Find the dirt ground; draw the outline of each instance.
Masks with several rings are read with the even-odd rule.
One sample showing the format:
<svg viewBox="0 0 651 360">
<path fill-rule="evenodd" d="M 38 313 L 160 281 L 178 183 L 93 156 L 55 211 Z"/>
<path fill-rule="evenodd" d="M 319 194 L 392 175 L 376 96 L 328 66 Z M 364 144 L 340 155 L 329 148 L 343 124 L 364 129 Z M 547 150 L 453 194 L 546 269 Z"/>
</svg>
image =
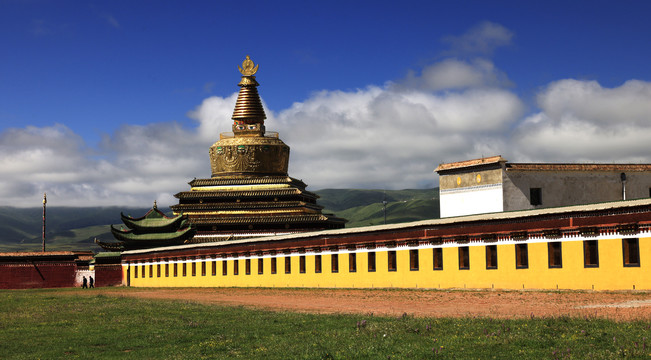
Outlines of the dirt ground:
<svg viewBox="0 0 651 360">
<path fill-rule="evenodd" d="M 101 293 L 108 296 L 119 296 L 158 299 L 169 299 L 230 306 L 242 306 L 280 311 L 291 311 L 311 313 L 347 313 L 398 316 L 405 314 L 418 317 L 471 317 L 475 316 L 501 318 L 550 317 L 564 316 L 599 317 L 622 321 L 639 320 L 651 320 L 651 292 L 606 292 L 544 291 L 434 290 L 365 289 L 306 289 L 210 288 L 155 289 L 121 288 L 101 288 L 89 290 L 79 290 L 79 294 L 96 294 Z"/>
</svg>

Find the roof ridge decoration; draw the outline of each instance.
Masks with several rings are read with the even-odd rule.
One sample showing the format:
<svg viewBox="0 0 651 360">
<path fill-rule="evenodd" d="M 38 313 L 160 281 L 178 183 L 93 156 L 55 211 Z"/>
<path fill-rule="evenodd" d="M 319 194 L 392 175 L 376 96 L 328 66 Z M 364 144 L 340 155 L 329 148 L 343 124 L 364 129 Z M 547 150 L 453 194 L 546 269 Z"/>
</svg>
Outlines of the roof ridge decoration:
<svg viewBox="0 0 651 360">
<path fill-rule="evenodd" d="M 255 130 L 261 134 L 258 135 L 264 135 L 264 120 L 266 117 L 257 89 L 258 83 L 253 75 L 257 72 L 259 65 L 255 65 L 248 54 L 242 64 L 242 67 L 237 66 L 242 74 L 241 82 L 237 85 L 241 87 L 239 92 L 232 118 L 234 120 L 233 131 L 235 136 L 250 135 L 250 130 Z M 254 128 L 255 123 L 259 125 Z"/>
</svg>

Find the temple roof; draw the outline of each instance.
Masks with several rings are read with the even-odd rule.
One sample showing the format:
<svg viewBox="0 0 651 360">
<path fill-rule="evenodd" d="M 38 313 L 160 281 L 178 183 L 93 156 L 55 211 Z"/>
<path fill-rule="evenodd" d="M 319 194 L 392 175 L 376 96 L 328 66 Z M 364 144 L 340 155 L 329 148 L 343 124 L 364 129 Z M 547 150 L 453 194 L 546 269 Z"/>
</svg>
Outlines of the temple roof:
<svg viewBox="0 0 651 360">
<path fill-rule="evenodd" d="M 270 184 L 292 184 L 304 189 L 307 185 L 303 181 L 286 176 L 260 176 L 254 177 L 241 175 L 239 176 L 223 176 L 206 179 L 195 179 L 189 182 L 192 187 L 205 186 L 237 185 L 247 185 Z"/>
<path fill-rule="evenodd" d="M 344 223 L 346 220 L 332 216 L 328 216 L 323 214 L 294 214 L 290 215 L 284 214 L 277 214 L 279 215 L 266 216 L 244 215 L 236 217 L 193 217 L 192 222 L 197 225 L 204 224 L 216 224 L 220 225 L 227 224 L 258 224 L 281 223 L 298 223 L 313 222 L 332 221 Z"/>
<path fill-rule="evenodd" d="M 166 215 L 158 209 L 155 202 L 153 208 L 147 212 L 144 216 L 136 218 L 121 213 L 121 219 L 126 226 L 131 229 L 138 229 L 141 231 L 146 231 L 161 232 L 168 231 L 171 229 L 175 229 L 182 226 L 183 217 L 179 215 L 170 217 Z"/>
<path fill-rule="evenodd" d="M 115 238 L 118 240 L 126 242 L 172 242 L 177 241 L 181 243 L 194 235 L 194 229 L 191 227 L 187 227 L 173 232 L 157 233 L 137 233 L 133 230 L 121 229 L 116 228 L 111 224 L 111 231 Z"/>
<path fill-rule="evenodd" d="M 256 209 L 278 209 L 303 208 L 315 210 L 319 210 L 323 209 L 323 206 L 314 203 L 310 203 L 302 201 L 286 201 L 268 202 L 257 201 L 253 202 L 241 202 L 213 203 L 183 204 L 173 205 L 172 208 L 175 212 L 181 211 L 198 210 L 206 210 L 204 211 L 222 209 L 241 209 L 245 210 Z"/>
<path fill-rule="evenodd" d="M 106 250 L 113 251 L 122 251 L 132 249 L 137 249 L 148 248 L 166 245 L 181 244 L 194 236 L 196 229 L 187 221 L 187 216 L 181 215 L 170 217 L 161 212 L 157 207 L 155 201 L 153 208 L 147 212 L 144 216 L 136 218 L 121 213 L 122 220 L 129 229 L 119 228 L 112 225 L 110 227 L 112 233 L 117 242 L 111 243 L 103 242 L 96 239 L 95 243 Z"/>
<path fill-rule="evenodd" d="M 175 194 L 174 196 L 178 198 L 204 198 L 213 197 L 234 198 L 238 197 L 273 196 L 301 195 L 313 198 L 317 198 L 317 195 L 313 193 L 295 188 L 290 188 L 286 189 L 261 190 L 241 191 L 188 191 Z"/>
</svg>

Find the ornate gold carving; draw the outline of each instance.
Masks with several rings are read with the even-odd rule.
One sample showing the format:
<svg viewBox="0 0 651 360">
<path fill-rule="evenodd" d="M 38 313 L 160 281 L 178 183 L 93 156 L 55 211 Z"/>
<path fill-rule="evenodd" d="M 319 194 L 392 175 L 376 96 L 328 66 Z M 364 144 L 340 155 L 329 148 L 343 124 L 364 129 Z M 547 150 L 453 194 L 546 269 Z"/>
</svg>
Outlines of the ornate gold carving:
<svg viewBox="0 0 651 360">
<path fill-rule="evenodd" d="M 276 174 L 287 174 L 289 158 L 289 147 L 279 139 L 266 137 L 239 137 L 223 139 L 214 144 L 210 149 L 210 155 L 212 171 L 213 176 L 221 175 L 229 173 L 253 173 Z"/>
<path fill-rule="evenodd" d="M 245 76 L 251 76 L 255 74 L 256 73 L 258 69 L 258 65 L 255 65 L 253 61 L 251 60 L 249 55 L 247 55 L 245 60 L 243 61 L 242 66 L 242 67 L 238 66 L 240 72 Z"/>
</svg>

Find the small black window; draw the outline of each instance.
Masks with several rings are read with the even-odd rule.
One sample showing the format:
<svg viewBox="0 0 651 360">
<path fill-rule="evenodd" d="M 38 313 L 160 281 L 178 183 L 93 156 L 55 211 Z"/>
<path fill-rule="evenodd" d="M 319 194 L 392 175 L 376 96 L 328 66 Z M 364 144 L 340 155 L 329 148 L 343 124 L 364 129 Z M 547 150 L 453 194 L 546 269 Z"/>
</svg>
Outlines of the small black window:
<svg viewBox="0 0 651 360">
<path fill-rule="evenodd" d="M 270 259 L 271 263 L 271 274 L 276 274 L 277 272 L 277 258 L 275 257 L 273 257 Z"/>
<path fill-rule="evenodd" d="M 515 246 L 516 268 L 517 269 L 527 269 L 528 267 L 528 244 L 524 243 L 522 244 L 516 244 Z"/>
<path fill-rule="evenodd" d="M 251 260 L 252 259 L 249 258 L 245 259 L 245 273 L 246 275 L 250 275 L 251 273 Z"/>
<path fill-rule="evenodd" d="M 636 238 L 629 238 L 627 239 L 622 239 L 623 253 L 623 263 L 625 267 L 640 267 L 639 246 L 639 240 Z"/>
<path fill-rule="evenodd" d="M 356 272 L 357 267 L 356 266 L 356 253 L 351 253 L 353 252 L 349 253 L 349 272 Z"/>
<path fill-rule="evenodd" d="M 331 255 L 331 272 L 334 273 L 338 273 L 339 267 L 339 260 L 338 255 L 339 254 L 335 253 Z"/>
<path fill-rule="evenodd" d="M 486 248 L 486 268 L 489 269 L 496 269 L 498 268 L 497 261 L 497 245 L 487 245 Z"/>
<path fill-rule="evenodd" d="M 465 270 L 470 268 L 469 261 L 469 247 L 467 246 L 463 246 L 458 248 L 459 254 L 459 269 L 461 270 Z"/>
<path fill-rule="evenodd" d="M 413 271 L 418 271 L 419 269 L 419 250 L 417 249 L 411 249 L 410 252 L 410 270 Z"/>
<path fill-rule="evenodd" d="M 599 240 L 586 240 L 583 242 L 584 258 L 584 267 L 588 268 L 589 267 L 599 267 L 598 241 Z"/>
<path fill-rule="evenodd" d="M 264 258 L 258 258 L 258 274 L 263 274 L 264 270 Z"/>
<path fill-rule="evenodd" d="M 315 273 L 321 273 L 322 271 L 322 256 L 321 254 L 317 254 L 316 256 L 315 254 Z"/>
<path fill-rule="evenodd" d="M 299 272 L 302 273 L 306 273 L 306 257 L 305 255 L 301 255 L 299 258 Z"/>
<path fill-rule="evenodd" d="M 286 274 L 290 274 L 291 272 L 291 257 L 289 256 L 285 256 L 285 272 Z"/>
<path fill-rule="evenodd" d="M 238 259 L 234 259 L 233 262 L 233 274 L 235 275 L 239 275 L 239 261 Z"/>
<path fill-rule="evenodd" d="M 442 248 L 433 248 L 433 270 L 443 270 L 443 253 Z"/>
<path fill-rule="evenodd" d="M 371 272 L 375 272 L 376 270 L 376 253 L 372 251 L 368 252 L 368 271 Z"/>
<path fill-rule="evenodd" d="M 222 275 L 225 276 L 226 276 L 228 272 L 227 271 L 227 260 L 225 259 L 223 260 L 222 261 Z"/>
<path fill-rule="evenodd" d="M 388 271 L 397 271 L 397 260 L 396 251 L 388 251 Z"/>
<path fill-rule="evenodd" d="M 530 188 L 530 204 L 534 206 L 541 205 L 542 205 L 542 189 L 540 188 Z"/>
<path fill-rule="evenodd" d="M 548 268 L 562 268 L 562 242 L 548 242 Z"/>
</svg>

